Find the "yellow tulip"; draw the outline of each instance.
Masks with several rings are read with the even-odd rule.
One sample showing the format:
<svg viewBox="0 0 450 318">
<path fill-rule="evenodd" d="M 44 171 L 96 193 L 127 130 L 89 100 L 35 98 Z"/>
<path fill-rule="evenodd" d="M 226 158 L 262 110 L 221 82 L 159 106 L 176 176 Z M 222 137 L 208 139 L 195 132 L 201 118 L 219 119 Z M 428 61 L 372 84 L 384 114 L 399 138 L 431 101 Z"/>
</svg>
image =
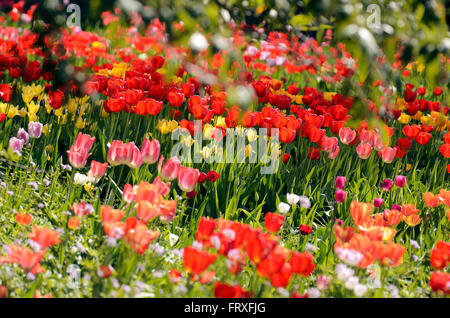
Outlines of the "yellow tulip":
<svg viewBox="0 0 450 318">
<path fill-rule="evenodd" d="M 82 120 L 84 119 L 80 116 L 79 116 L 75 125 L 76 127 L 77 128 L 81 130 L 82 129 L 85 127 L 85 120 Z"/>
<path fill-rule="evenodd" d="M 25 86 L 22 90 L 22 97 L 23 101 L 27 104 L 31 102 L 34 97 L 31 86 Z"/>
<path fill-rule="evenodd" d="M 29 121 L 38 122 L 38 118 L 36 114 L 34 113 L 30 113 L 30 112 L 28 113 Z"/>
<path fill-rule="evenodd" d="M 402 112 L 400 116 L 397 120 L 401 123 L 403 124 L 407 124 L 410 120 L 412 118 L 408 115 Z"/>
<path fill-rule="evenodd" d="M 258 137 L 257 133 L 255 129 L 252 128 L 247 130 L 247 137 L 249 141 L 250 142 L 251 142 L 255 141 Z"/>
<path fill-rule="evenodd" d="M 226 128 L 227 127 L 226 124 L 225 118 L 221 116 L 218 116 L 216 120 L 216 122 L 215 126 L 218 126 Z"/>
<path fill-rule="evenodd" d="M 61 107 L 55 110 L 55 114 L 58 118 L 59 117 L 63 116 L 64 111 L 64 107 Z"/>
<path fill-rule="evenodd" d="M 12 118 L 15 117 L 18 113 L 18 108 L 17 106 L 13 107 L 15 106 L 10 106 L 9 110 L 8 111 L 8 115 L 7 113 L 8 118 Z"/>
<path fill-rule="evenodd" d="M 91 46 L 94 48 L 104 48 L 104 47 L 103 43 L 102 43 L 98 41 L 93 41 L 95 42 L 92 42 Z"/>
<path fill-rule="evenodd" d="M 77 110 L 77 105 L 78 107 L 76 100 L 72 98 L 69 98 L 69 99 L 67 103 L 67 109 L 70 114 L 75 114 Z"/>
<path fill-rule="evenodd" d="M 334 92 L 324 92 L 324 98 L 327 100 L 331 101 L 333 97 L 335 94 Z"/>
<path fill-rule="evenodd" d="M 18 115 L 21 117 L 25 117 L 27 114 L 28 113 L 26 109 L 25 108 L 21 108 L 18 112 Z"/>
<path fill-rule="evenodd" d="M 423 114 L 421 111 L 419 111 L 413 116 L 411 117 L 416 120 L 420 120 L 420 119 Z"/>
<path fill-rule="evenodd" d="M 44 126 L 43 124 L 42 133 L 44 134 L 48 134 L 46 133 L 50 132 L 52 126 L 51 124 L 49 125 L 50 124 L 45 124 Z"/>
<path fill-rule="evenodd" d="M 29 112 L 35 114 L 39 111 L 40 107 L 39 103 L 37 103 L 37 104 L 32 101 L 28 103 L 27 102 L 27 107 Z"/>
<path fill-rule="evenodd" d="M 47 145 L 45 148 L 46 151 L 50 153 L 52 153 L 54 150 L 54 146 L 52 145 Z"/>
</svg>

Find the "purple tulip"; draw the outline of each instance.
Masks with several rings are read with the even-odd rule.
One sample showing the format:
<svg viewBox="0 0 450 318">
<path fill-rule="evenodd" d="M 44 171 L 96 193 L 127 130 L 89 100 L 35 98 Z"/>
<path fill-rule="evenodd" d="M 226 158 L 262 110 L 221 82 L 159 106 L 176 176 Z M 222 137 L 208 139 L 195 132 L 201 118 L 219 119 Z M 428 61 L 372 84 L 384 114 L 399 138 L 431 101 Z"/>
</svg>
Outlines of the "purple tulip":
<svg viewBox="0 0 450 318">
<path fill-rule="evenodd" d="M 42 123 L 30 121 L 29 125 L 28 126 L 28 132 L 30 137 L 33 138 L 39 138 L 41 135 L 43 126 Z"/>
<path fill-rule="evenodd" d="M 29 134 L 22 128 L 21 127 L 18 131 L 17 136 L 18 139 L 20 139 L 24 141 L 24 144 L 28 143 L 29 139 Z"/>
<path fill-rule="evenodd" d="M 12 150 L 14 152 L 19 155 L 22 150 L 24 145 L 24 141 L 21 139 L 15 138 L 17 137 L 11 137 L 9 141 L 9 146 Z"/>
</svg>

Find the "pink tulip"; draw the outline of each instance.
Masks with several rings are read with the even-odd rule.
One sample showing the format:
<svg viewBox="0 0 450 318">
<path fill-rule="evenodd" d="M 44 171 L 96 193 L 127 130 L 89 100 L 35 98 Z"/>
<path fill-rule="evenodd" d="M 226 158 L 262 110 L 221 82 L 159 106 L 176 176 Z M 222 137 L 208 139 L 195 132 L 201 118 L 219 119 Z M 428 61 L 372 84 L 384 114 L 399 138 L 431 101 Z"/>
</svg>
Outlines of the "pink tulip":
<svg viewBox="0 0 450 318">
<path fill-rule="evenodd" d="M 381 137 L 379 134 L 375 134 L 373 138 L 373 145 L 374 149 L 378 151 L 382 150 L 385 146 Z"/>
<path fill-rule="evenodd" d="M 397 175 L 399 176 L 396 176 L 395 181 L 397 187 L 403 188 L 406 184 L 406 177 L 401 175 Z"/>
<path fill-rule="evenodd" d="M 360 137 L 361 143 L 370 144 L 368 145 L 373 146 L 374 141 L 374 137 L 375 133 L 366 129 L 362 130 L 359 135 L 361 136 Z"/>
<path fill-rule="evenodd" d="M 335 159 L 339 153 L 339 147 L 338 145 L 333 153 L 329 153 L 328 155 L 329 159 Z"/>
<path fill-rule="evenodd" d="M 189 192 L 193 191 L 197 183 L 200 173 L 198 170 L 193 168 L 180 166 L 177 178 L 180 189 L 185 192 Z"/>
<path fill-rule="evenodd" d="M 347 145 L 351 143 L 356 137 L 356 131 L 348 127 L 342 127 L 339 132 L 339 137 L 341 140 L 341 142 Z"/>
<path fill-rule="evenodd" d="M 108 163 L 101 163 L 94 160 L 92 161 L 91 162 L 91 166 L 90 173 L 94 178 L 98 179 L 102 178 L 105 174 L 108 167 Z"/>
<path fill-rule="evenodd" d="M 347 193 L 345 191 L 341 190 L 336 190 L 335 195 L 335 200 L 338 202 L 344 202 L 346 198 Z"/>
<path fill-rule="evenodd" d="M 130 155 L 130 148 L 120 140 L 114 140 L 111 145 L 108 151 L 107 160 L 112 166 L 118 166 L 116 165 L 126 164 Z"/>
<path fill-rule="evenodd" d="M 140 167 L 143 163 L 143 159 L 141 153 L 139 149 L 134 143 L 135 142 L 131 142 L 126 144 L 129 150 L 129 156 L 127 159 L 126 165 L 133 169 Z"/>
<path fill-rule="evenodd" d="M 343 189 L 345 186 L 346 182 L 346 178 L 343 176 L 338 176 L 337 178 L 336 176 L 335 183 L 335 187 L 338 189 Z"/>
<path fill-rule="evenodd" d="M 387 178 L 382 181 L 382 185 L 381 186 L 384 192 L 385 191 L 390 191 L 393 185 L 393 181 L 391 179 Z"/>
<path fill-rule="evenodd" d="M 335 137 L 328 137 L 324 135 L 322 141 L 322 150 L 330 154 L 330 153 L 334 153 L 338 144 L 338 139 Z"/>
<path fill-rule="evenodd" d="M 381 207 L 382 203 L 383 205 L 384 200 L 381 198 L 374 198 L 373 203 L 374 206 L 378 208 Z"/>
<path fill-rule="evenodd" d="M 122 195 L 123 200 L 124 200 L 128 203 L 135 201 L 136 194 L 132 185 L 127 183 L 128 184 L 125 184 Z"/>
<path fill-rule="evenodd" d="M 368 159 L 370 156 L 372 150 L 372 146 L 369 144 L 364 143 L 360 143 L 356 148 L 356 151 L 358 155 L 361 159 Z"/>
<path fill-rule="evenodd" d="M 152 164 L 157 163 L 160 152 L 160 144 L 158 140 L 156 139 L 151 140 L 153 141 L 149 141 L 146 137 L 143 142 L 141 147 L 141 151 L 142 157 L 144 162 L 148 164 Z"/>
<path fill-rule="evenodd" d="M 165 157 L 161 156 L 158 165 L 158 171 L 162 178 L 166 180 L 171 181 L 177 178 L 179 168 L 181 164 L 178 158 L 175 156 L 171 158 L 162 166 L 162 161 L 163 163 Z"/>
<path fill-rule="evenodd" d="M 390 163 L 394 160 L 396 152 L 396 149 L 391 147 L 384 147 L 380 152 L 379 150 L 379 154 L 384 162 L 386 163 Z"/>
<path fill-rule="evenodd" d="M 165 196 L 169 194 L 170 190 L 171 183 L 169 182 L 165 183 L 161 180 L 159 176 L 158 176 L 154 179 L 153 184 L 157 187 L 159 195 Z"/>
<path fill-rule="evenodd" d="M 87 160 L 90 155 L 89 151 L 90 151 L 95 141 L 95 137 L 91 137 L 90 135 L 79 132 L 76 138 L 74 143 L 71 147 L 69 151 L 67 151 L 69 161 L 73 167 L 77 169 L 82 168 L 86 165 Z"/>
</svg>

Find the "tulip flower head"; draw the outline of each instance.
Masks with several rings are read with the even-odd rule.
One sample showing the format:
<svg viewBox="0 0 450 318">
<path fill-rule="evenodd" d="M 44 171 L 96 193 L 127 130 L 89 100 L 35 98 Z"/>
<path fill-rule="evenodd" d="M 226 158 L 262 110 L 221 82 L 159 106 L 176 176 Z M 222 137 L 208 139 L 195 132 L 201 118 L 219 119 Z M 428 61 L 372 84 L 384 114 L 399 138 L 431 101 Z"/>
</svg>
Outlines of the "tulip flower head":
<svg viewBox="0 0 450 318">
<path fill-rule="evenodd" d="M 395 179 L 395 183 L 397 187 L 402 188 L 406 185 L 406 177 L 401 175 L 397 175 Z"/>
<path fill-rule="evenodd" d="M 146 138 L 145 138 L 142 144 L 141 148 L 141 152 L 143 160 L 143 162 L 148 164 L 152 164 L 157 163 L 160 152 L 160 144 L 158 140 L 154 139 L 150 141 Z"/>
<path fill-rule="evenodd" d="M 286 196 L 287 203 L 288 202 L 290 205 L 294 205 L 298 203 L 300 199 L 300 196 L 299 196 L 295 194 L 288 193 Z"/>
<path fill-rule="evenodd" d="M 336 190 L 335 195 L 335 199 L 337 202 L 341 202 L 341 203 L 345 201 L 347 193 L 345 191 L 341 190 L 337 189 L 339 190 Z"/>
<path fill-rule="evenodd" d="M 28 127 L 28 133 L 30 138 L 38 139 L 41 135 L 43 126 L 42 123 L 30 121 Z"/>
<path fill-rule="evenodd" d="M 345 186 L 346 182 L 346 178 L 342 176 L 338 176 L 337 178 L 336 176 L 335 183 L 335 187 L 338 189 L 343 189 Z"/>
<path fill-rule="evenodd" d="M 83 168 L 86 164 L 87 160 L 90 155 L 89 151 L 90 151 L 95 141 L 95 137 L 91 137 L 90 135 L 79 132 L 76 138 L 74 143 L 71 147 L 69 151 L 67 151 L 69 161 L 74 168 L 78 169 Z"/>
<path fill-rule="evenodd" d="M 393 180 L 392 180 L 388 178 L 382 181 L 382 186 L 381 184 L 383 191 L 389 192 L 387 191 L 390 191 L 393 185 Z"/>
</svg>

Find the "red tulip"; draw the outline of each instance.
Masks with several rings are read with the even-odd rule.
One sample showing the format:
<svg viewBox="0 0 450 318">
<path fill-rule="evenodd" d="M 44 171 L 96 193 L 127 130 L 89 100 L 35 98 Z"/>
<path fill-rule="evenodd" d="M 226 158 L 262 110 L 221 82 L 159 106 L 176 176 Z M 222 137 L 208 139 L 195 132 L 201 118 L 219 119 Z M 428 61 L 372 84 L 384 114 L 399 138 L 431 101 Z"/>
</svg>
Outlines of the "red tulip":
<svg viewBox="0 0 450 318">
<path fill-rule="evenodd" d="M 313 255 L 309 253 L 305 252 L 304 253 L 298 252 L 293 252 L 291 257 L 289 261 L 289 263 L 291 266 L 293 272 L 299 274 L 303 276 L 308 276 L 311 274 L 315 267 Z"/>
<path fill-rule="evenodd" d="M 172 90 L 174 91 L 170 91 L 167 95 L 167 99 L 169 103 L 172 107 L 178 108 L 182 105 L 184 101 L 184 94 L 176 90 Z"/>
<path fill-rule="evenodd" d="M 269 232 L 274 233 L 278 232 L 282 225 L 284 221 L 284 216 L 282 215 L 277 214 L 269 212 L 265 215 L 265 227 Z"/>
<path fill-rule="evenodd" d="M 432 136 L 431 134 L 423 131 L 420 131 L 416 136 L 414 139 L 415 139 L 415 141 L 421 145 L 424 145 L 428 143 Z"/>
<path fill-rule="evenodd" d="M 220 175 L 215 171 L 209 171 L 208 174 L 208 180 L 212 182 L 213 182 L 217 181 Z"/>
<path fill-rule="evenodd" d="M 7 103 L 10 102 L 12 93 L 13 91 L 11 87 L 7 84 L 0 84 L 0 97 L 3 101 Z"/>
<path fill-rule="evenodd" d="M 440 151 L 442 155 L 446 158 L 450 158 L 450 144 L 444 144 L 440 146 Z"/>
<path fill-rule="evenodd" d="M 433 91 L 433 94 L 436 96 L 440 96 L 443 92 L 443 88 L 439 87 L 435 87 Z"/>
<path fill-rule="evenodd" d="M 59 109 L 62 105 L 65 99 L 64 93 L 60 90 L 55 90 L 57 91 L 50 91 L 49 94 L 50 101 L 49 102 L 50 106 L 55 109 Z"/>
<path fill-rule="evenodd" d="M 217 255 L 208 253 L 203 251 L 201 251 L 189 246 L 184 248 L 184 257 L 183 255 L 184 262 L 184 266 L 187 271 L 192 274 L 199 274 L 203 271 L 217 259 Z"/>
</svg>

